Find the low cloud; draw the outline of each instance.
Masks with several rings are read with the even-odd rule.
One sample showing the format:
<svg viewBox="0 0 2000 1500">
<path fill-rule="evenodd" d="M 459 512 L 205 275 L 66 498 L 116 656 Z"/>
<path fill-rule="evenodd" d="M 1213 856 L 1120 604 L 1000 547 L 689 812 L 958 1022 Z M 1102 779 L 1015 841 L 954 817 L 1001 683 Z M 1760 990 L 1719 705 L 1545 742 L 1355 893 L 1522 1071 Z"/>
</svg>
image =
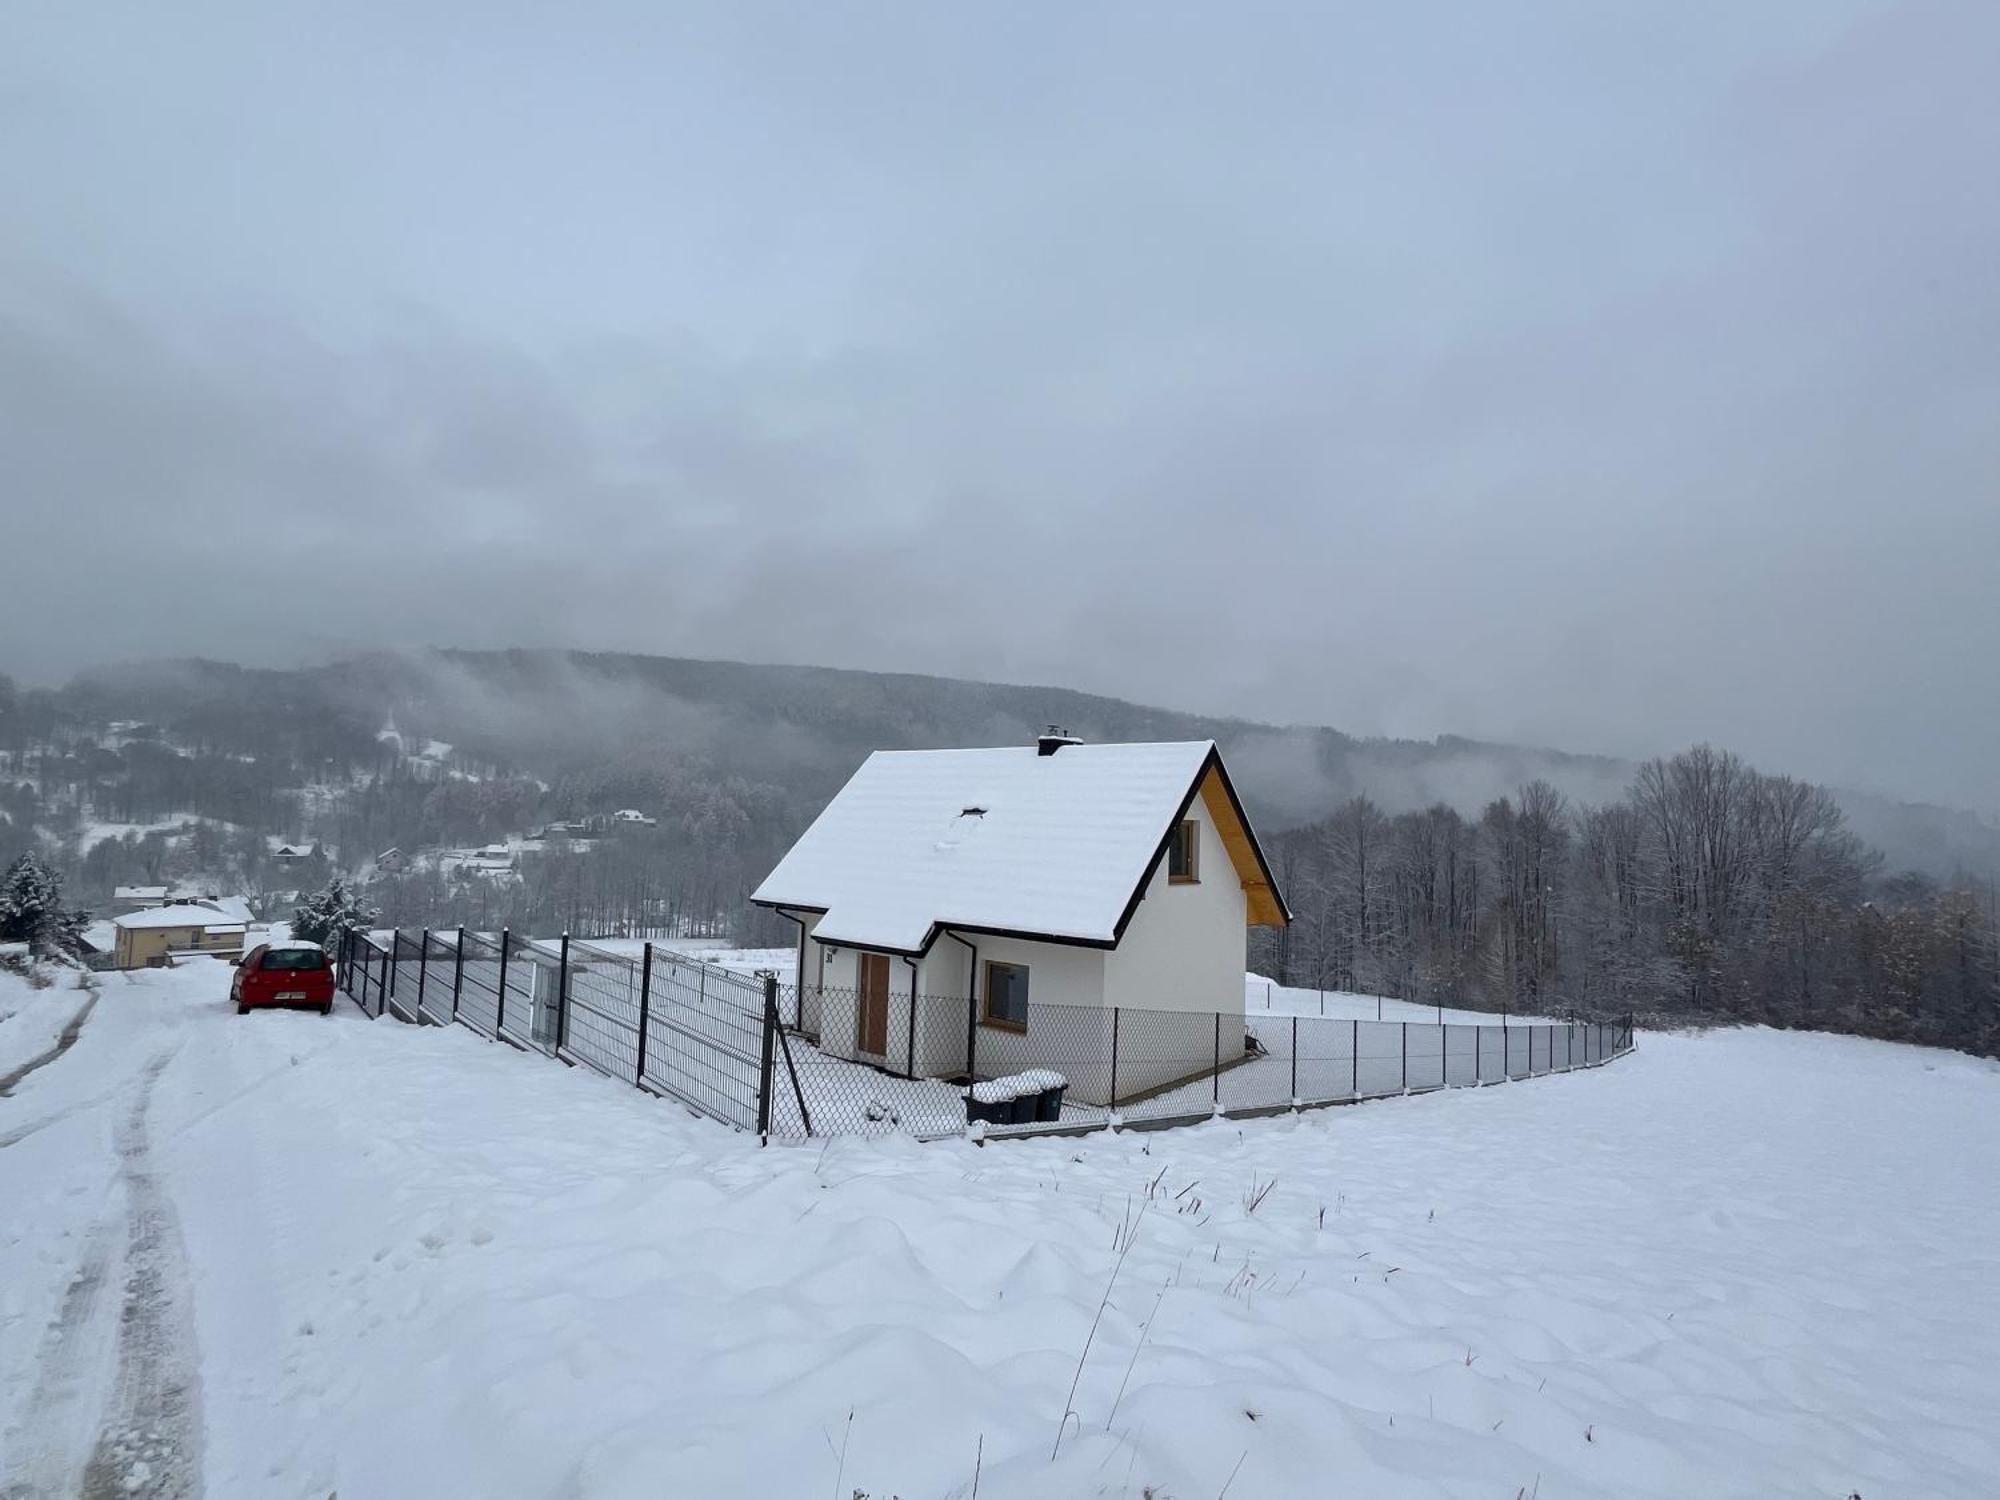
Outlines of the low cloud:
<svg viewBox="0 0 2000 1500">
<path fill-rule="evenodd" d="M 0 669 L 42 678 L 106 659 L 182 651 L 270 663 L 381 645 L 564 645 L 1049 681 L 1179 707 L 1377 734 L 1461 733 L 1636 755 L 1712 738 L 1772 768 L 2000 809 L 2000 705 L 1982 688 L 2000 626 L 2000 404 L 2000 205 L 1975 191 L 2000 148 L 1987 71 L 2000 20 L 1986 7 L 1805 5 L 1708 23 L 1680 11 L 1438 34 L 1413 15 L 1230 24 L 1072 16 L 1000 32 L 996 17 L 933 18 L 890 34 L 806 21 L 787 39 L 710 17 L 677 33 L 631 15 L 538 56 L 531 122 L 492 109 L 514 63 L 500 32 L 424 76 L 371 61 L 356 97 L 293 65 L 313 38 L 152 36 L 147 73 L 54 14 L 19 31 L 0 188 L 20 207 L 0 236 L 0 478 L 9 512 Z M 262 130 L 225 130 L 216 100 L 250 111 Z"/>
</svg>

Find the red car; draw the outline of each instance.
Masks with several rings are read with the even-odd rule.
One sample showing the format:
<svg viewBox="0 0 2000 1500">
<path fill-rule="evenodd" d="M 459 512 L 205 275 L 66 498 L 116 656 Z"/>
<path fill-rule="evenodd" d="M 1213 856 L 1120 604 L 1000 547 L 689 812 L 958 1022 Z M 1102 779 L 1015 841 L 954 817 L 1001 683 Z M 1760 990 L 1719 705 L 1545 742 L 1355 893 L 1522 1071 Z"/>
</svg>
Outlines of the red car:
<svg viewBox="0 0 2000 1500">
<path fill-rule="evenodd" d="M 332 1009 L 335 986 L 333 965 L 325 951 L 316 944 L 298 941 L 259 945 L 239 961 L 230 992 L 240 1016 L 254 1006 L 315 1007 L 324 1015 Z"/>
</svg>

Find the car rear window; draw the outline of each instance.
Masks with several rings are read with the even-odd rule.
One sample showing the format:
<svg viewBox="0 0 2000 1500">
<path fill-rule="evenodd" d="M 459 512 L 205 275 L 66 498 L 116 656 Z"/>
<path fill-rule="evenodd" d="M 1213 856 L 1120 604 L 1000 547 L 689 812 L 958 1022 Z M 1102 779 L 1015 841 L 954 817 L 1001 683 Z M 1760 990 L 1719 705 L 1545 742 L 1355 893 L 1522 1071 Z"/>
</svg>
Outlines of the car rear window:
<svg viewBox="0 0 2000 1500">
<path fill-rule="evenodd" d="M 261 970 L 301 971 L 318 970 L 326 967 L 326 957 L 323 951 L 317 949 L 290 948 L 271 950 L 264 955 L 260 966 Z"/>
</svg>

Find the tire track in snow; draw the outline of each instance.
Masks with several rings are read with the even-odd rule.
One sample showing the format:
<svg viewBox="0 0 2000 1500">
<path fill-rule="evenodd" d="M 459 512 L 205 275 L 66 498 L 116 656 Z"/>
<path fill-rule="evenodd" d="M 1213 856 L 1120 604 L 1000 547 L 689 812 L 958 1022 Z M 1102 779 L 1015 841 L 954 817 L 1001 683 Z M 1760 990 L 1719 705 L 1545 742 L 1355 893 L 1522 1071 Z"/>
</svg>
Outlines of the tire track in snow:
<svg viewBox="0 0 2000 1500">
<path fill-rule="evenodd" d="M 98 1325 L 116 1249 L 112 1223 L 105 1221 L 94 1227 L 53 1321 L 45 1332 L 36 1356 L 37 1381 L 18 1423 L 6 1435 L 7 1468 L 12 1476 L 0 1494 L 0 1500 L 36 1500 L 68 1493 L 77 1466 L 74 1455 L 85 1439 L 97 1413 L 82 1408 L 95 1397 L 94 1368 L 108 1362 L 113 1338 Z"/>
<path fill-rule="evenodd" d="M 192 1500 L 201 1493 L 201 1435 L 198 1368 L 190 1312 L 190 1280 L 177 1213 L 152 1165 L 149 1111 L 158 1078 L 178 1048 L 157 1055 L 141 1072 L 132 1104 L 115 1135 L 125 1212 L 95 1227 L 38 1356 L 40 1376 L 9 1444 L 19 1460 L 0 1500 Z M 114 1264 L 123 1272 L 114 1327 L 108 1304 Z"/>
<path fill-rule="evenodd" d="M 79 1039 L 83 1026 L 97 1002 L 100 992 L 93 989 L 75 1015 L 65 1024 L 53 1046 L 9 1073 L 0 1076 L 0 1097 L 9 1097 L 20 1083 L 37 1071 L 62 1057 Z"/>
<path fill-rule="evenodd" d="M 148 1064 L 131 1111 L 119 1133 L 118 1146 L 127 1201 L 124 1294 L 120 1316 L 112 1404 L 84 1469 L 80 1500 L 190 1500 L 201 1493 L 201 1437 L 199 1372 L 190 1313 L 191 1283 L 177 1211 L 153 1167 L 148 1113 L 159 1076 L 174 1054 L 170 1050 Z"/>
</svg>

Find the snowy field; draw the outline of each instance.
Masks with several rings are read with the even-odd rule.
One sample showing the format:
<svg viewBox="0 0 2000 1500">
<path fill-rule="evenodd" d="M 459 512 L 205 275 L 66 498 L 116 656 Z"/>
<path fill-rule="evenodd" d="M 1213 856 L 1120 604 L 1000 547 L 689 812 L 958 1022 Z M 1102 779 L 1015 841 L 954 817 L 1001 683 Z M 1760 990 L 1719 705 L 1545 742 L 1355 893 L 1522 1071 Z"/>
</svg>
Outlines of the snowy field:
<svg viewBox="0 0 2000 1500">
<path fill-rule="evenodd" d="M 357 1010 L 236 1017 L 224 1002 L 228 968 L 214 964 L 110 976 L 70 1048 L 11 1084 L 0 1118 L 0 1494 L 252 1497 L 903 1497 L 1207 1497 L 1991 1496 L 2000 1466 L 2000 1193 L 2000 1068 L 1949 1054 L 1809 1034 L 1644 1035 L 1635 1054 L 1606 1069 L 1255 1122 L 993 1145 L 854 1140 L 771 1148 L 600 1078 L 448 1030 L 366 1021 Z M 0 1033 L 35 1017 L 36 1037 L 0 1055 L 40 1057 L 53 1016 L 89 997 L 7 981 Z"/>
<path fill-rule="evenodd" d="M 1268 977 L 1252 973 L 1245 977 L 1245 1013 L 1253 1022 L 1260 1014 L 1368 1020 L 1454 1025 L 1500 1024 L 1502 1017 L 1498 1012 L 1475 1011 L 1419 1004 L 1392 998 L 1341 991 L 1281 986 Z M 1552 1023 L 1563 1018 L 1551 1015 L 1511 1014 L 1508 1022 L 1527 1025 Z"/>
</svg>

